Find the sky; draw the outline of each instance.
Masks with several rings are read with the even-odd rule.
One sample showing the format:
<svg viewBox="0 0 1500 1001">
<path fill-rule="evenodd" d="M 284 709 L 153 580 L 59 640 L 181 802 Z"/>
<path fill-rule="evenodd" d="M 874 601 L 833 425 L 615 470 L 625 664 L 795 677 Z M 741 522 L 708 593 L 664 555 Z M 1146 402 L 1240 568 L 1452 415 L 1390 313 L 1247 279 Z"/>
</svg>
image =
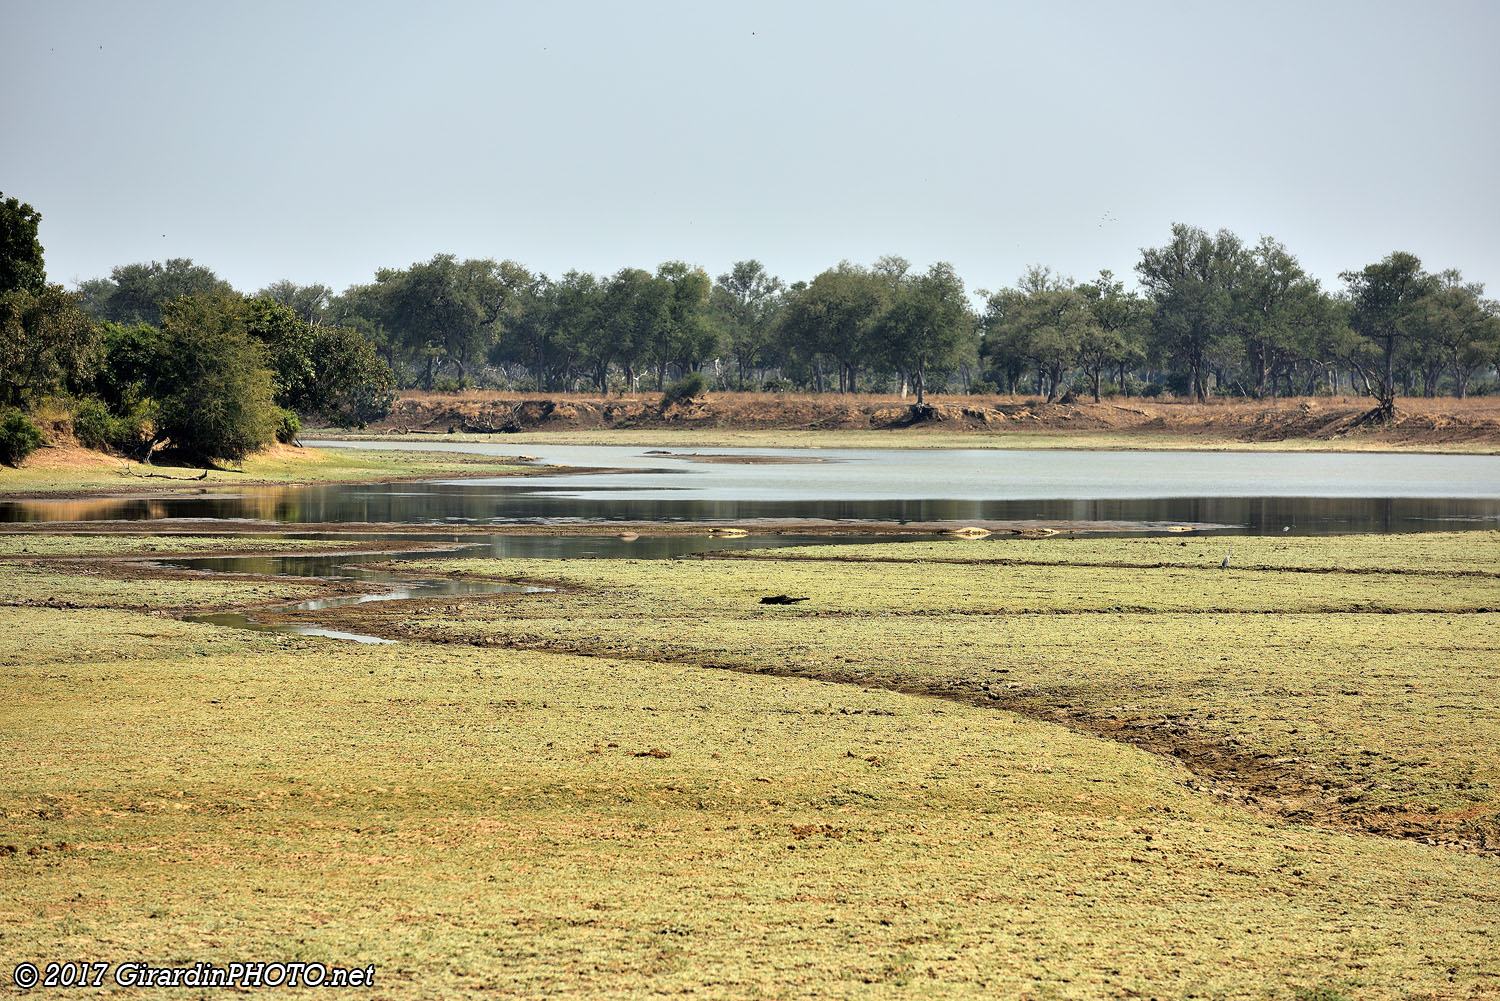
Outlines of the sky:
<svg viewBox="0 0 1500 1001">
<path fill-rule="evenodd" d="M 807 279 L 844 259 L 866 264 L 885 254 L 952 263 L 972 291 L 1011 285 L 1033 263 L 1085 281 L 1105 267 L 1131 282 L 1141 248 L 1165 244 L 1174 222 L 1281 240 L 1325 286 L 1397 249 L 1500 289 L 1500 2 L 929 2 L 471 3 L 93 2 L 1 0 L 0 190 L 39 209 L 49 279 L 69 286 L 132 262 L 190 257 L 248 293 L 282 278 L 341 289 L 440 253 L 512 260 L 554 276 L 572 268 L 601 274 L 681 259 L 717 275 L 751 257 L 788 281 Z"/>
</svg>

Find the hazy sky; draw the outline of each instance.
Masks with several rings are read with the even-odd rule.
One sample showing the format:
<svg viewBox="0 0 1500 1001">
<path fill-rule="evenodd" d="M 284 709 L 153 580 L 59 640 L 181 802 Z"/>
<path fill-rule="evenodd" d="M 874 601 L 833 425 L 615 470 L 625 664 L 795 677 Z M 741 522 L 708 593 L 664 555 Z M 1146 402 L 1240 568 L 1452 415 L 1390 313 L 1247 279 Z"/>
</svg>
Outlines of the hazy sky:
<svg viewBox="0 0 1500 1001">
<path fill-rule="evenodd" d="M 681 258 L 719 275 L 732 261 L 755 256 L 787 280 L 807 278 L 845 258 L 867 263 L 883 253 L 953 262 L 972 289 L 1009 285 L 1033 262 L 1085 280 L 1104 267 L 1129 277 L 1142 247 L 1163 244 L 1174 221 L 1281 239 L 1325 284 L 1398 248 L 1500 288 L 1500 2 L 1014 3 L 347 3 L 148 3 L 0 0 L 1 190 L 39 208 L 49 277 L 68 285 L 130 262 L 189 256 L 249 292 L 281 277 L 342 287 L 438 253 L 513 259 L 555 275 L 571 267 L 602 273 Z"/>
</svg>

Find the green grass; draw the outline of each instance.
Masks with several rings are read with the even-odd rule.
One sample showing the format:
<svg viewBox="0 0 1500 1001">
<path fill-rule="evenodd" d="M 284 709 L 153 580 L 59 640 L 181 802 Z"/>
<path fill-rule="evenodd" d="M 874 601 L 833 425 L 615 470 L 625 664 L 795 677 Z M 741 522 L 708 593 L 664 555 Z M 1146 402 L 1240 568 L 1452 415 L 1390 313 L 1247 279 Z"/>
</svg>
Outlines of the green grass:
<svg viewBox="0 0 1500 1001">
<path fill-rule="evenodd" d="M 199 480 L 199 467 L 146 466 L 98 454 L 96 463 L 58 468 L 34 460 L 18 469 L 0 467 L 0 495 L 69 494 L 138 491 L 164 492 L 243 485 L 376 481 L 427 477 L 520 475 L 534 468 L 501 457 L 400 451 L 279 447 L 220 469 L 210 469 L 206 478 Z"/>
<path fill-rule="evenodd" d="M 1222 540 L 1071 540 L 881 544 L 767 551 L 714 560 L 644 561 L 414 561 L 400 566 L 555 583 L 563 592 L 433 604 L 405 611 L 395 631 L 431 639 L 651 658 L 918 690 L 995 704 L 1160 746 L 1210 751 L 1221 757 L 1274 759 L 1287 775 L 1255 793 L 1288 814 L 1308 810 L 1385 828 L 1413 824 L 1500 843 L 1500 551 L 1500 533 L 1234 541 L 1242 569 L 1218 570 Z M 784 593 L 809 599 L 790 607 L 762 606 L 759 597 Z M 1335 563 L 1359 572 L 1327 572 Z"/>
<path fill-rule="evenodd" d="M 62 557 L 172 555 L 256 552 L 265 553 L 330 552 L 353 548 L 368 547 L 369 543 L 353 540 L 321 540 L 249 535 L 228 536 L 156 535 L 132 535 L 121 533 L 64 536 L 36 533 L 0 534 L 0 557 L 29 556 Z"/>
<path fill-rule="evenodd" d="M 7 962 L 69 956 L 179 964 L 259 957 L 377 965 L 375 996 L 848 997 L 1497 998 L 1500 857 L 1287 821 L 1204 790 L 1176 761 L 1050 721 L 981 705 L 842 683 L 889 684 L 897 671 L 931 682 L 1010 665 L 986 683 L 1035 685 L 1039 698 L 1157 700 L 1201 725 L 1272 743 L 1296 725 L 1315 756 L 1336 720 L 1349 750 L 1427 740 L 1430 791 L 1464 762 L 1485 783 L 1494 741 L 1496 616 L 1470 613 L 1040 613 L 997 610 L 994 595 L 907 590 L 963 567 L 868 562 L 835 579 L 828 563 L 720 561 L 451 564 L 490 572 L 568 579 L 572 592 L 363 606 L 368 621 L 545 649 L 419 642 L 379 648 L 222 629 L 118 609 L 5 608 L 0 616 L 0 939 Z M 856 587 L 919 597 L 923 615 L 855 610 Z M 802 585 L 840 606 L 769 608 L 746 600 Z M 831 680 L 703 669 L 742 656 L 747 670 L 819 672 Z M 1090 564 L 1079 560 L 1054 599 L 1090 588 Z M 1456 600 L 1392 587 L 1384 600 L 1415 605 Z M 1199 600 L 1165 578 L 1148 583 L 1177 605 Z M 1369 690 L 1363 698 L 1333 694 L 1346 675 Z M 1156 562 L 1120 541 L 1117 561 Z M 980 567 L 1003 596 L 1007 567 Z M 213 582 L 171 582 L 214 599 Z M 1352 600 L 1334 587 L 1319 602 Z M 1445 662 L 1423 651 L 1449 643 Z"/>
</svg>

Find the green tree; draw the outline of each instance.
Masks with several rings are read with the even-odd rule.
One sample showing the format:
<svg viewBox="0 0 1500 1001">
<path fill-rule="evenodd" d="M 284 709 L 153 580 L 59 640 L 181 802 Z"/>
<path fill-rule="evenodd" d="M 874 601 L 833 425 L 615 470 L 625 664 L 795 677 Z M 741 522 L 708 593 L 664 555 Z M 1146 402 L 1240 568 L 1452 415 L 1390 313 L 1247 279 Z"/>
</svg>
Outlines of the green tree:
<svg viewBox="0 0 1500 1001">
<path fill-rule="evenodd" d="M 100 344 L 102 359 L 95 374 L 94 391 L 116 411 L 127 409 L 135 402 L 150 398 L 157 373 L 164 361 L 165 341 L 160 329 L 146 324 L 123 325 L 106 322 L 100 325 Z"/>
<path fill-rule="evenodd" d="M 968 345 L 975 324 L 964 291 L 964 285 L 950 264 L 939 261 L 922 274 L 903 276 L 888 307 L 877 322 L 877 329 L 893 363 L 902 370 L 911 374 L 917 393 L 917 406 L 923 406 L 928 372 L 957 364 Z"/>
<path fill-rule="evenodd" d="M 0 191 L 0 294 L 18 290 L 40 291 L 45 282 L 43 247 L 37 238 L 41 214 L 30 205 L 13 198 L 4 198 Z"/>
<path fill-rule="evenodd" d="M 1137 293 L 1125 291 L 1123 282 L 1115 280 L 1112 272 L 1105 268 L 1094 282 L 1081 284 L 1078 288 L 1092 316 L 1092 325 L 1087 328 L 1078 349 L 1079 361 L 1090 379 L 1094 402 L 1100 402 L 1102 374 L 1107 369 L 1118 367 L 1122 370 L 1127 363 L 1141 356 L 1144 329 L 1149 320 L 1149 309 Z M 1120 375 L 1120 391 L 1124 392 L 1124 371 Z"/>
<path fill-rule="evenodd" d="M 1016 288 L 989 295 L 985 317 L 987 348 L 992 358 L 1000 350 L 1014 359 L 1025 359 L 1035 365 L 1038 373 L 1038 390 L 1047 393 L 1047 402 L 1054 402 L 1062 391 L 1065 375 L 1080 362 L 1083 345 L 1088 341 L 1098 341 L 1102 351 L 1103 338 L 1095 323 L 1092 305 L 1086 295 L 1073 285 L 1071 279 L 1062 279 L 1045 266 L 1033 266 L 1023 275 Z"/>
<path fill-rule="evenodd" d="M 272 377 L 275 402 L 281 407 L 307 412 L 317 375 L 314 360 L 315 330 L 297 310 L 268 298 L 254 298 L 245 303 L 245 322 L 248 333 L 262 346 L 264 358 Z"/>
<path fill-rule="evenodd" d="M 1414 337 L 1418 336 L 1424 317 L 1425 300 L 1438 290 L 1438 280 L 1424 271 L 1419 258 L 1407 252 L 1394 252 L 1377 263 L 1341 275 L 1347 286 L 1351 304 L 1351 326 L 1360 339 L 1357 350 L 1349 359 L 1364 379 L 1369 392 L 1378 401 L 1375 412 L 1379 420 L 1388 421 L 1394 417 L 1397 387 L 1395 362 Z"/>
<path fill-rule="evenodd" d="M 651 338 L 668 323 L 669 291 L 665 283 L 643 269 L 624 268 L 611 277 L 604 294 L 604 322 L 598 326 L 599 339 L 595 343 L 596 364 L 607 365 L 610 359 L 621 365 L 628 390 L 634 391 L 637 367 L 646 355 Z"/>
<path fill-rule="evenodd" d="M 232 287 L 207 267 L 195 264 L 188 258 L 175 258 L 164 262 L 134 263 L 113 268 L 109 280 L 97 279 L 80 284 L 80 294 L 84 305 L 97 320 L 125 324 L 146 323 L 153 326 L 161 326 L 163 303 L 178 297 L 234 293 Z"/>
<path fill-rule="evenodd" d="M 601 393 L 607 391 L 608 352 L 603 352 L 604 362 L 600 361 L 594 350 L 598 345 L 598 331 L 602 328 L 605 287 L 594 274 L 570 270 L 551 287 L 553 322 L 561 355 L 565 358 L 565 369 L 581 362 L 590 365 Z"/>
<path fill-rule="evenodd" d="M 1234 296 L 1244 258 L 1241 242 L 1230 232 L 1222 229 L 1213 237 L 1197 228 L 1174 223 L 1170 242 L 1162 247 L 1144 249 L 1136 270 L 1154 305 L 1152 332 L 1154 344 L 1160 355 L 1173 360 L 1186 372 L 1190 393 L 1200 402 L 1206 402 L 1210 364 L 1214 355 L 1228 353 L 1235 346 Z"/>
<path fill-rule="evenodd" d="M 496 262 L 489 259 L 457 260 L 453 255 L 439 254 L 427 262 L 417 263 L 404 270 L 382 269 L 376 275 L 377 292 L 368 299 L 379 311 L 378 322 L 394 340 L 403 355 L 423 370 L 423 386 L 431 390 L 438 367 L 451 367 L 458 378 L 463 380 L 484 359 L 501 332 L 500 322 L 507 309 L 517 302 L 521 292 L 536 279 L 515 261 Z"/>
<path fill-rule="evenodd" d="M 738 387 L 744 390 L 748 369 L 760 362 L 773 341 L 776 315 L 784 285 L 780 279 L 770 275 L 757 259 L 734 262 L 730 271 L 717 277 L 711 294 L 710 303 L 711 313 L 719 327 L 724 344 L 735 361 Z"/>
<path fill-rule="evenodd" d="M 839 392 L 855 391 L 859 366 L 879 356 L 899 366 L 900 349 L 882 350 L 881 345 L 891 341 L 882 334 L 894 335 L 895 328 L 877 331 L 877 322 L 889 303 L 892 280 L 846 261 L 817 275 L 812 282 L 790 295 L 780 316 L 780 336 L 791 352 L 799 354 L 811 365 L 817 392 L 824 392 L 824 365 L 831 362 L 837 371 Z"/>
<path fill-rule="evenodd" d="M 272 442 L 281 415 L 273 400 L 272 376 L 264 361 L 264 349 L 247 331 L 248 303 L 237 295 L 217 294 L 175 298 L 163 305 L 163 353 L 152 387 L 159 403 L 159 430 L 167 436 L 174 451 L 194 460 L 238 460 Z"/>
<path fill-rule="evenodd" d="M 1484 297 L 1483 283 L 1466 283 L 1459 271 L 1451 270 L 1437 275 L 1439 286 L 1423 303 L 1425 336 L 1440 366 L 1453 376 L 1455 394 L 1461 399 L 1466 397 L 1474 372 L 1490 363 L 1500 345 L 1500 305 Z M 1426 389 L 1435 390 L 1436 378 L 1428 378 Z"/>
<path fill-rule="evenodd" d="M 315 330 L 311 354 L 314 361 L 314 374 L 304 405 L 306 412 L 316 414 L 339 427 L 361 427 L 388 414 L 394 401 L 394 377 L 370 340 L 355 330 L 342 327 L 320 327 Z"/>
<path fill-rule="evenodd" d="M 315 326 L 325 323 L 332 298 L 332 290 L 324 284 L 301 285 L 290 280 L 280 280 L 270 284 L 256 293 L 255 298 L 267 299 L 291 308 L 308 324 Z"/>
<path fill-rule="evenodd" d="M 1322 295 L 1317 282 L 1306 275 L 1297 260 L 1284 245 L 1269 237 L 1264 238 L 1243 257 L 1239 283 L 1232 291 L 1236 318 L 1252 380 L 1251 395 L 1258 399 L 1275 394 L 1276 373 L 1298 355 L 1312 299 Z"/>
<path fill-rule="evenodd" d="M 76 297 L 59 286 L 42 284 L 39 288 L 16 288 L 0 294 L 0 404 L 27 406 L 48 394 L 84 392 L 91 384 L 99 357 L 98 329 L 92 319 L 83 311 Z"/>
</svg>

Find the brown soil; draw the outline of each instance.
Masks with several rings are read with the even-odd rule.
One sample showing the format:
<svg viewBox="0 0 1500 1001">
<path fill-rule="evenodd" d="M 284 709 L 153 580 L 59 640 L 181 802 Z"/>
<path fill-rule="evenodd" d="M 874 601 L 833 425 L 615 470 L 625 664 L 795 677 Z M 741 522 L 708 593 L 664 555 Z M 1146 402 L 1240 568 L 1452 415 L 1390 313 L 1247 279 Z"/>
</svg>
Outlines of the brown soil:
<svg viewBox="0 0 1500 1001">
<path fill-rule="evenodd" d="M 391 433 L 489 433 L 523 431 L 627 429 L 812 430 L 887 430 L 891 431 L 1113 433 L 1199 437 L 1250 443 L 1302 439 L 1333 441 L 1348 438 L 1370 443 L 1412 446 L 1480 443 L 1500 446 L 1500 398 L 1400 399 L 1394 423 L 1378 427 L 1366 421 L 1373 401 L 1355 397 L 1320 397 L 1266 401 L 1219 401 L 1203 404 L 1156 399 L 1118 398 L 1099 403 L 1055 403 L 995 396 L 935 396 L 923 412 L 897 396 L 721 393 L 663 408 L 654 396 L 617 397 L 557 396 L 538 398 L 502 393 L 441 394 L 408 392 L 400 397 L 390 415 L 371 429 Z"/>
</svg>

